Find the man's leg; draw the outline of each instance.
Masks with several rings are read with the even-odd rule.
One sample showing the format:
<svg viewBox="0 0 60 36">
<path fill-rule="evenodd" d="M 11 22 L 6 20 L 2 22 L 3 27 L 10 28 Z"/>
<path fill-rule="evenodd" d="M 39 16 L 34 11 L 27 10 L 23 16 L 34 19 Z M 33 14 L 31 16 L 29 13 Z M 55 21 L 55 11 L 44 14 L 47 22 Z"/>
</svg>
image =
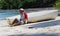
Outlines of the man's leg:
<svg viewBox="0 0 60 36">
<path fill-rule="evenodd" d="M 15 26 L 21 25 L 21 24 L 20 20 L 18 23 L 15 23 L 10 27 Z"/>
<path fill-rule="evenodd" d="M 17 18 L 13 20 L 15 21 L 12 22 L 12 24 L 17 23 L 19 22 Z"/>
<path fill-rule="evenodd" d="M 11 27 L 15 25 L 19 22 L 17 18 L 15 19 L 14 20 L 10 26 L 11 26 Z"/>
</svg>

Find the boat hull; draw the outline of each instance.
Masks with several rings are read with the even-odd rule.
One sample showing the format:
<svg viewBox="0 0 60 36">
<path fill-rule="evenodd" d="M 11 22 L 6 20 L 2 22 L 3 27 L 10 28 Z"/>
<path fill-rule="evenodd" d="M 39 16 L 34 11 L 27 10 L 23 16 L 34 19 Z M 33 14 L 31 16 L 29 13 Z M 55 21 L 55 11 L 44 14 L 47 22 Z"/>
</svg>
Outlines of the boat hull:
<svg viewBox="0 0 60 36">
<path fill-rule="evenodd" d="M 28 22 L 34 22 L 43 20 L 50 19 L 55 19 L 56 18 L 58 14 L 57 10 L 50 10 L 46 11 L 40 11 L 36 12 L 28 13 Z M 11 19 L 12 22 L 15 18 L 20 19 L 20 15 L 16 15 L 18 16 L 8 17 L 7 20 L 8 18 Z"/>
</svg>

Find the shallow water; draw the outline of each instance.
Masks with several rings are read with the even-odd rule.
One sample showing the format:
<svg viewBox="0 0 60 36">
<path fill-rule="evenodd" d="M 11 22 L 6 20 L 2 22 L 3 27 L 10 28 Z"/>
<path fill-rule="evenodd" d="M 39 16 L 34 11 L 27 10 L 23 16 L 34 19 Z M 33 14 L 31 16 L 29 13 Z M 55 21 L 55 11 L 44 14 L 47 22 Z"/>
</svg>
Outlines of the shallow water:
<svg viewBox="0 0 60 36">
<path fill-rule="evenodd" d="M 3 18 L 12 16 L 19 15 L 19 12 L 16 10 L 0 10 L 0 18 Z"/>
<path fill-rule="evenodd" d="M 0 18 L 4 18 L 13 16 L 18 15 L 19 15 L 19 10 L 0 10 Z M 29 11 L 25 10 L 28 14 L 29 13 L 32 11 L 27 10 Z"/>
<path fill-rule="evenodd" d="M 0 18 L 4 18 L 13 16 L 18 15 L 19 15 L 19 10 L 0 10 Z M 35 9 L 25 9 L 25 10 L 27 13 L 34 12 L 42 11 L 47 10 L 52 10 L 56 8 L 37 8 Z"/>
</svg>

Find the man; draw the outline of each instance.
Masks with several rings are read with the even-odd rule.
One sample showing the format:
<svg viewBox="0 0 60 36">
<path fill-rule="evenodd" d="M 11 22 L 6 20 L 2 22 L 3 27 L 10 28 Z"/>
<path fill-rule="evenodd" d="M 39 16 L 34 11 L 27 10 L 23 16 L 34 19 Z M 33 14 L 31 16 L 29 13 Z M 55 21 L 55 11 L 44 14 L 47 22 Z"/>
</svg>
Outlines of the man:
<svg viewBox="0 0 60 36">
<path fill-rule="evenodd" d="M 20 13 L 20 17 L 21 17 L 19 22 L 17 18 L 12 22 L 13 23 L 9 26 L 15 26 L 23 24 L 27 24 L 28 18 L 28 14 L 24 11 L 25 10 L 21 8 L 19 11 Z"/>
</svg>

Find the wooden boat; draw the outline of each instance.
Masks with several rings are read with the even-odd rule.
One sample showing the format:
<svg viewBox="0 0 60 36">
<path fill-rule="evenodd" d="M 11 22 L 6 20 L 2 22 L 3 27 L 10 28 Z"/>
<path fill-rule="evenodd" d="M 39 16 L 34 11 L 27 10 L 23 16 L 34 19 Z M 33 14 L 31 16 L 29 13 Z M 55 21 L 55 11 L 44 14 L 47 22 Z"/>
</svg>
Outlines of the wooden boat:
<svg viewBox="0 0 60 36">
<path fill-rule="evenodd" d="M 56 18 L 58 14 L 57 10 L 44 10 L 46 11 L 41 11 L 28 13 L 28 22 L 34 22 L 43 20 L 50 19 L 55 19 Z M 20 19 L 20 15 L 15 15 L 17 16 L 7 17 L 7 20 L 9 18 L 12 22 L 15 18 Z"/>
</svg>

